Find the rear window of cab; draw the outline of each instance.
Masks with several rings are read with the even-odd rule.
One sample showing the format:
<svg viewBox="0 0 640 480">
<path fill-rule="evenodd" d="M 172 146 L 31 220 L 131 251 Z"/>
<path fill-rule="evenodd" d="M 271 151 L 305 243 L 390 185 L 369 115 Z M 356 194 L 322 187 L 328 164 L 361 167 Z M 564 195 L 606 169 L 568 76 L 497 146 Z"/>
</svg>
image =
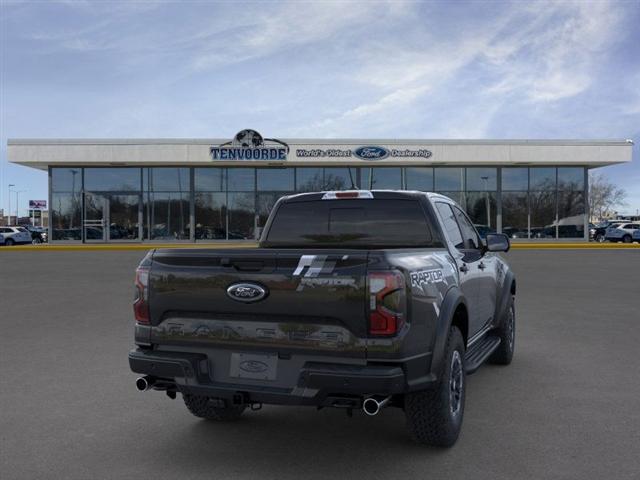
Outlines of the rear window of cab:
<svg viewBox="0 0 640 480">
<path fill-rule="evenodd" d="M 340 247 L 345 248 L 428 248 L 441 246 L 439 239 L 434 239 L 430 222 L 425 211 L 417 199 L 333 199 L 296 202 L 284 202 L 279 207 L 263 242 L 263 246 L 278 247 L 294 247 L 298 246 L 324 248 Z"/>
</svg>

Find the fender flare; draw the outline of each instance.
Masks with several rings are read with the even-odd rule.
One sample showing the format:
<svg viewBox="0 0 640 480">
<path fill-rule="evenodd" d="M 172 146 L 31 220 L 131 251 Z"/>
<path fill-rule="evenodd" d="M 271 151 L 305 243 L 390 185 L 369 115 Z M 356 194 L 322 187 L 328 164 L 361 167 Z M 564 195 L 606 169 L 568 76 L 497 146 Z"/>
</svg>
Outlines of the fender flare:
<svg viewBox="0 0 640 480">
<path fill-rule="evenodd" d="M 511 290 L 511 285 L 516 283 L 514 273 L 509 269 L 505 274 L 505 276 L 502 285 L 498 289 L 498 298 L 496 304 L 496 310 L 494 318 L 494 323 L 496 327 L 500 325 L 505 317 L 507 311 L 509 307 L 510 301 L 512 295 Z"/>
<path fill-rule="evenodd" d="M 436 330 L 431 367 L 431 374 L 439 378 L 443 365 L 443 360 L 445 352 L 446 344 L 451 326 L 453 321 L 454 314 L 460 303 L 468 309 L 466 300 L 461 290 L 456 286 L 454 286 L 447 291 L 441 305 L 437 323 Z"/>
</svg>

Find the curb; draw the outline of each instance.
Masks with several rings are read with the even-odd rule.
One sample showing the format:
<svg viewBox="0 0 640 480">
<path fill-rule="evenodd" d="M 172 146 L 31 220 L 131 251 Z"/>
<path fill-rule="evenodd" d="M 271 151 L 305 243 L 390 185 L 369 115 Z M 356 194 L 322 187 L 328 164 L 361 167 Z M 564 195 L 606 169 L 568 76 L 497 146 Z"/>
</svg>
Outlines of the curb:
<svg viewBox="0 0 640 480">
<path fill-rule="evenodd" d="M 205 249 L 209 248 L 214 249 L 244 249 L 258 246 L 254 244 L 225 244 L 221 245 L 203 244 L 141 244 L 115 245 L 111 244 L 99 245 L 93 245 L 79 244 L 77 245 L 18 245 L 10 247 L 0 246 L 0 252 L 7 251 L 102 251 L 128 251 L 141 250 L 146 251 L 158 248 L 194 248 Z"/>
<path fill-rule="evenodd" d="M 249 243 L 205 244 L 159 244 L 101 244 L 89 245 L 85 244 L 63 245 L 23 245 L 8 247 L 0 246 L 0 252 L 7 251 L 100 251 L 124 251 L 128 250 L 132 251 L 137 250 L 146 251 L 158 248 L 174 248 L 221 249 L 244 249 L 257 247 L 257 244 Z M 561 249 L 604 250 L 618 250 L 622 249 L 627 250 L 640 249 L 640 244 L 609 243 L 605 244 L 595 243 L 511 243 L 511 250 L 538 250 Z"/>
<path fill-rule="evenodd" d="M 640 249 L 640 244 L 610 243 L 606 244 L 600 243 L 559 243 L 555 244 L 547 243 L 535 243 L 531 244 L 519 243 L 511 243 L 511 249 L 535 250 L 538 249 L 568 249 L 601 250 Z"/>
</svg>

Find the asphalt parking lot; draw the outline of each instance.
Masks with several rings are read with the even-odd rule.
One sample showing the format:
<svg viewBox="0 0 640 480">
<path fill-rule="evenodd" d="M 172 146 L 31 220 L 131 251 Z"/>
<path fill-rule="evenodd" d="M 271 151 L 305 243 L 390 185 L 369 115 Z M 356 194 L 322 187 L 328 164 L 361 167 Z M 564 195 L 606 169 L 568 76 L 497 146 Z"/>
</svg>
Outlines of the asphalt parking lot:
<svg viewBox="0 0 640 480">
<path fill-rule="evenodd" d="M 340 478 L 537 479 L 639 478 L 640 459 L 640 250 L 581 251 L 565 250 L 532 251 L 520 250 L 505 255 L 518 276 L 516 357 L 510 367 L 485 366 L 469 378 L 464 428 L 458 444 L 448 451 L 415 446 L 406 435 L 402 411 L 389 408 L 373 419 L 358 413 L 349 419 L 342 410 L 266 407 L 232 424 L 214 424 L 191 417 L 180 400 L 172 401 L 160 392 L 137 393 L 126 355 L 132 344 L 132 274 L 142 251 L 0 251 L 0 478 L 11 479 L 165 478 L 284 479 Z"/>
</svg>

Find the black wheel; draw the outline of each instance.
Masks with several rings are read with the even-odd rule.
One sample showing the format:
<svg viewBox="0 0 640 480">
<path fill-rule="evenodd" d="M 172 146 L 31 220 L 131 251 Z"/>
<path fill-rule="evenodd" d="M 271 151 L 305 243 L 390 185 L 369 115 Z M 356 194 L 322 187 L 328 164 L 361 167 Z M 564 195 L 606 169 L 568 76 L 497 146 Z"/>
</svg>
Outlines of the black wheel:
<svg viewBox="0 0 640 480">
<path fill-rule="evenodd" d="M 629 236 L 628 234 L 623 236 L 622 241 L 625 243 L 631 243 L 632 239 L 630 235 Z"/>
<path fill-rule="evenodd" d="M 599 243 L 603 243 L 605 240 L 605 236 L 602 234 L 597 234 L 595 237 L 595 241 Z"/>
<path fill-rule="evenodd" d="M 223 421 L 231 421 L 239 419 L 246 407 L 245 405 L 237 406 L 219 406 L 221 401 L 220 399 L 210 397 L 186 394 L 183 394 L 183 400 L 188 409 L 194 416 L 210 420 Z"/>
<path fill-rule="evenodd" d="M 41 239 L 37 237 L 32 240 L 32 244 L 37 245 L 42 243 Z"/>
<path fill-rule="evenodd" d="M 5 240 L 5 245 L 8 246 L 13 246 L 15 243 L 13 239 L 10 238 Z"/>
<path fill-rule="evenodd" d="M 506 317 L 502 321 L 502 325 L 494 332 L 501 338 L 501 343 L 489 358 L 490 363 L 502 365 L 509 365 L 511 362 L 513 357 L 515 344 L 515 300 L 513 296 L 511 296 L 511 302 L 508 309 Z"/>
<path fill-rule="evenodd" d="M 426 445 L 442 447 L 450 447 L 456 442 L 461 429 L 464 411 L 466 383 L 464 360 L 464 342 L 460 330 L 454 326 L 450 330 L 445 353 L 443 370 L 436 387 L 425 391 L 405 394 L 405 412 L 408 430 L 415 441 Z"/>
</svg>

